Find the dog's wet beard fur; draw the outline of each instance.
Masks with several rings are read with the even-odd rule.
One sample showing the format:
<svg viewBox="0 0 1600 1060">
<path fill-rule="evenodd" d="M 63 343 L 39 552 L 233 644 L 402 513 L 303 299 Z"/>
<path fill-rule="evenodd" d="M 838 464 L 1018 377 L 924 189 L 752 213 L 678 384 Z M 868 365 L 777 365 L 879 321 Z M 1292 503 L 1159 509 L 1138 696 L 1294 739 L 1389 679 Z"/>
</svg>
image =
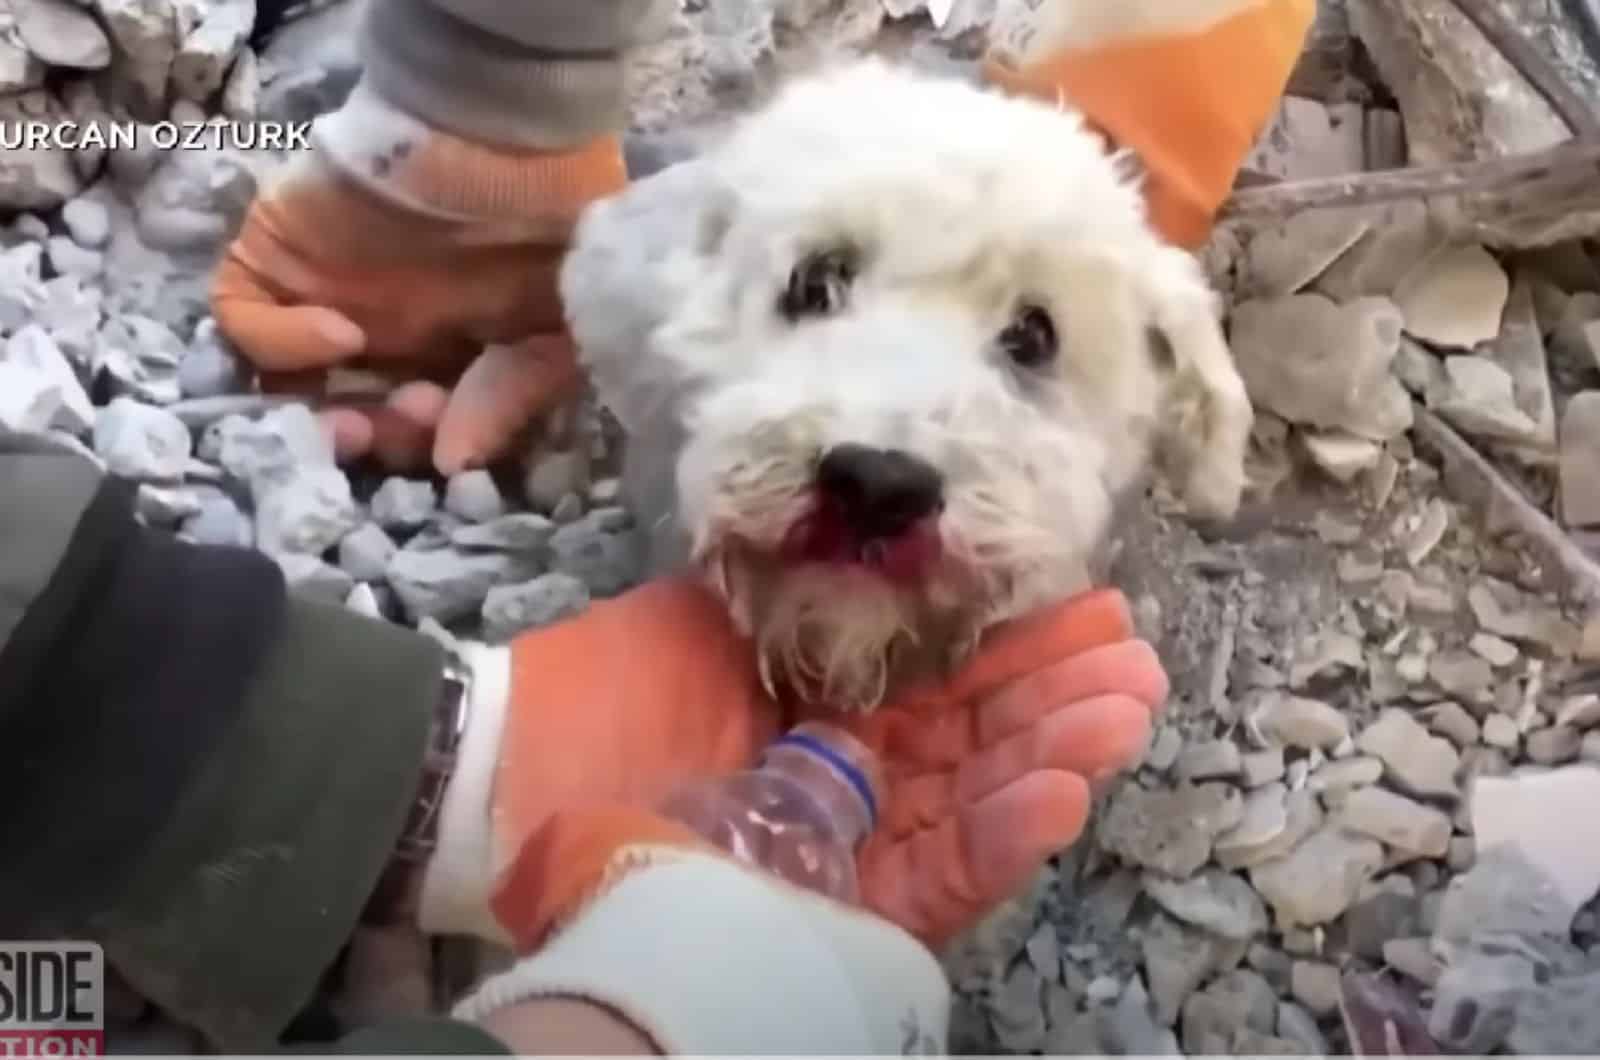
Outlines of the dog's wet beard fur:
<svg viewBox="0 0 1600 1060">
<path fill-rule="evenodd" d="M 1104 540 L 1114 501 L 1158 463 L 1197 514 L 1226 518 L 1238 504 L 1251 412 L 1197 262 L 1150 232 L 1134 175 L 1067 112 L 866 61 L 793 84 L 707 156 L 639 182 L 585 214 L 563 273 L 563 295 L 588 373 L 630 435 L 630 449 L 672 450 L 676 478 L 670 514 L 684 537 L 684 556 L 699 566 L 753 640 L 772 689 L 836 707 L 869 710 L 910 679 L 941 672 L 967 657 L 986 628 L 1085 587 L 1090 556 Z M 818 468 L 844 446 L 898 454 L 938 473 L 938 511 L 886 540 L 814 525 L 827 499 Z"/>
</svg>

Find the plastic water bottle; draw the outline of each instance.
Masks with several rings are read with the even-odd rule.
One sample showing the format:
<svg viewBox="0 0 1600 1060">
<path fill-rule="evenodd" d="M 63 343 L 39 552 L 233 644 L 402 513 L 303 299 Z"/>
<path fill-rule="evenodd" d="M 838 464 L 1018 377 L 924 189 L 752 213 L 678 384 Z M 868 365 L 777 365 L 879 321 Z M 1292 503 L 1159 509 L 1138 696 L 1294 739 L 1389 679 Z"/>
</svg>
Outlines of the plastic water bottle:
<svg viewBox="0 0 1600 1060">
<path fill-rule="evenodd" d="M 804 723 L 769 745 L 756 768 L 717 780 L 693 783 L 672 794 L 659 808 L 661 813 L 686 825 L 739 860 L 764 868 L 795 884 L 853 904 L 859 899 L 855 859 L 858 846 L 876 827 L 882 785 L 880 767 L 873 752 L 843 730 L 823 723 Z"/>
</svg>

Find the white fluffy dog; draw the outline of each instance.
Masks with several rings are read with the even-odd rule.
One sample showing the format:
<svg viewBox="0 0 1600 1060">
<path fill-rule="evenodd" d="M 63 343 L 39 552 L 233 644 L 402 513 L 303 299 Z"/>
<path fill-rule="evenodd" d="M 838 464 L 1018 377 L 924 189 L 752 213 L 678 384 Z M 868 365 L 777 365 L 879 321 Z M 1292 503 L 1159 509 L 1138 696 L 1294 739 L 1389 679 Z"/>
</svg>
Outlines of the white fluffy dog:
<svg viewBox="0 0 1600 1060">
<path fill-rule="evenodd" d="M 652 565 L 697 564 L 756 643 L 768 688 L 844 708 L 871 709 L 899 682 L 964 658 L 987 627 L 1086 586 L 1086 562 L 1105 536 L 1115 501 L 1155 462 L 1165 466 L 1192 512 L 1226 518 L 1238 507 L 1252 410 L 1218 324 L 1215 300 L 1192 256 L 1161 241 L 1148 226 L 1133 160 L 1113 155 L 1074 112 L 867 60 L 793 82 L 705 155 L 642 180 L 585 212 L 561 278 L 570 326 L 598 395 L 630 435 L 625 487 L 654 536 Z"/>
</svg>

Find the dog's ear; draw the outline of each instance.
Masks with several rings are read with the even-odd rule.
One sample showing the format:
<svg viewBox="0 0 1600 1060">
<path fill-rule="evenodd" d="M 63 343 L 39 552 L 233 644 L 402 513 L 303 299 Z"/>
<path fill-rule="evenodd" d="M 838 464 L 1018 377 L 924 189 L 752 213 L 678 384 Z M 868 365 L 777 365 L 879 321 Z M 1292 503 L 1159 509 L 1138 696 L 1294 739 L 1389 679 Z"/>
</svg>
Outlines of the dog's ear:
<svg viewBox="0 0 1600 1060">
<path fill-rule="evenodd" d="M 1163 247 L 1159 265 L 1143 274 L 1149 286 L 1151 316 L 1146 332 L 1147 351 L 1166 383 L 1166 400 L 1157 442 L 1157 459 L 1192 514 L 1206 520 L 1229 520 L 1237 511 L 1245 483 L 1245 461 L 1254 414 L 1244 383 L 1236 367 L 1221 325 L 1218 302 L 1197 262 L 1184 251 Z"/>
<path fill-rule="evenodd" d="M 703 260 L 714 253 L 728 224 L 729 202 L 709 165 L 701 159 L 677 163 L 589 206 L 580 217 L 560 273 L 560 290 L 566 321 L 578 351 L 579 361 L 601 399 L 628 432 L 637 432 L 682 386 L 669 359 L 651 355 L 653 338 L 664 321 L 688 298 L 696 280 L 703 276 Z"/>
</svg>

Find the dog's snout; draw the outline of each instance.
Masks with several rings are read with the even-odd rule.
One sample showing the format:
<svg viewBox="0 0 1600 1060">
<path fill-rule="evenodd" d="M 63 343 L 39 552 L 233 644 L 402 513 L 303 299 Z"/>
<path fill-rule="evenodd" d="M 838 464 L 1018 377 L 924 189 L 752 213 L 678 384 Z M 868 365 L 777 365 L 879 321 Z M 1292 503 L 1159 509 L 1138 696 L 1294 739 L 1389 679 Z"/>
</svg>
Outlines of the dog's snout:
<svg viewBox="0 0 1600 1060">
<path fill-rule="evenodd" d="M 818 487 L 831 502 L 837 505 L 843 518 L 857 534 L 867 537 L 890 537 L 900 534 L 918 520 L 937 512 L 943 504 L 943 477 L 937 468 L 908 452 L 848 443 L 833 447 L 824 455 L 817 472 Z"/>
</svg>

